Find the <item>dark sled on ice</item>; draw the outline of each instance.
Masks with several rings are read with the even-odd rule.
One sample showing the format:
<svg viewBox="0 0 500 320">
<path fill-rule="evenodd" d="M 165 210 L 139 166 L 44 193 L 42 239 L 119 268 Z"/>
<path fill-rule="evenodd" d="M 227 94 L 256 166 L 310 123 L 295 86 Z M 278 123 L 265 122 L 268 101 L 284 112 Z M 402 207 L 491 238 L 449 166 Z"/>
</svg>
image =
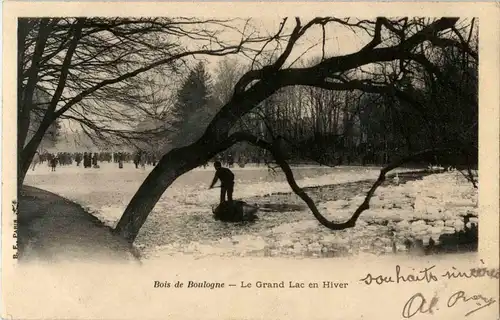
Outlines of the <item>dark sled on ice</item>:
<svg viewBox="0 0 500 320">
<path fill-rule="evenodd" d="M 224 202 L 212 209 L 214 218 L 216 220 L 227 222 L 233 222 L 254 221 L 258 218 L 256 213 L 259 209 L 255 207 L 248 204 L 243 201 L 237 201 Z"/>
</svg>

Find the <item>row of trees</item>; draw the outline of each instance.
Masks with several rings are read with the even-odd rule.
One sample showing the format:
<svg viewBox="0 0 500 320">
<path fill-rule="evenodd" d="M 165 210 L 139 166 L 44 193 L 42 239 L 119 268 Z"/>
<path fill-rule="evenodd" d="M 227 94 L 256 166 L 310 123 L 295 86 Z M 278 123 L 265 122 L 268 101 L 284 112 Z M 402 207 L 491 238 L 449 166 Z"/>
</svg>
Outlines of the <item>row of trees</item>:
<svg viewBox="0 0 500 320">
<path fill-rule="evenodd" d="M 443 81 L 437 82 L 420 70 L 406 66 L 406 70 L 398 70 L 398 66 L 392 65 L 379 66 L 372 72 L 384 76 L 412 101 L 397 99 L 392 93 L 378 94 L 358 90 L 348 91 L 333 91 L 314 87 L 298 86 L 282 88 L 238 121 L 234 127 L 234 131 L 247 131 L 263 139 L 272 140 L 279 136 L 285 141 L 287 158 L 296 161 L 311 160 L 330 165 L 355 162 L 386 164 L 398 157 L 440 143 L 454 143 L 450 139 L 462 138 L 457 143 L 477 141 L 477 123 L 478 119 L 477 98 L 477 61 L 472 61 L 455 48 L 445 50 L 433 58 L 440 70 Z M 225 58 L 218 65 L 213 75 L 208 73 L 202 61 L 198 63 L 185 79 L 173 100 L 172 112 L 160 124 L 171 123 L 174 129 L 172 134 L 161 137 L 165 145 L 158 149 L 164 152 L 173 147 L 181 147 L 193 142 L 202 135 L 204 129 L 224 102 L 228 101 L 232 89 L 245 68 L 235 59 Z M 246 144 L 230 147 L 233 155 L 252 159 L 265 156 L 259 148 Z M 457 158 L 455 165 L 478 164 L 472 159 Z M 420 106 L 420 110 L 413 109 L 415 104 Z"/>
<path fill-rule="evenodd" d="M 136 143 L 167 136 L 171 146 L 145 180 L 129 203 L 115 229 L 117 233 L 132 243 L 149 214 L 166 189 L 181 175 L 207 162 L 215 156 L 239 143 L 245 143 L 266 151 L 282 169 L 293 191 L 303 199 L 321 224 L 335 230 L 352 227 L 362 212 L 368 208 L 370 199 L 389 171 L 407 162 L 434 160 L 451 165 L 459 156 L 474 164 L 477 159 L 477 28 L 474 21 L 455 18 L 378 18 L 374 20 L 360 20 L 319 17 L 304 23 L 297 17 L 292 23 L 286 18 L 277 26 L 274 34 L 261 34 L 248 26 L 252 21 L 232 20 L 200 20 L 189 18 L 66 18 L 20 19 L 18 31 L 18 133 L 19 161 L 18 184 L 22 183 L 34 153 L 49 127 L 59 119 L 75 120 L 87 134 L 121 139 Z M 309 157 L 321 162 L 349 155 L 352 159 L 369 154 L 368 150 L 384 150 L 384 162 L 391 161 L 383 170 L 362 204 L 345 223 L 335 223 L 324 218 L 308 195 L 296 184 L 287 160 L 296 157 Z M 357 35 L 364 34 L 368 41 L 353 53 L 336 55 L 326 53 L 326 31 L 332 25 Z M 207 71 L 199 64 L 190 72 L 194 56 L 223 56 L 237 53 L 252 61 L 243 71 L 231 67 L 228 61 L 221 64 L 211 90 L 207 90 Z M 301 40 L 314 29 L 323 31 L 318 43 L 322 48 L 322 57 L 296 67 L 290 56 Z M 35 134 L 27 141 L 30 114 L 35 110 L 42 110 L 43 117 Z M 43 109 L 32 102 L 34 89 L 46 91 L 52 99 Z M 154 119 L 156 124 L 137 130 L 138 119 Z M 213 106 L 208 113 L 200 109 L 206 103 Z"/>
</svg>

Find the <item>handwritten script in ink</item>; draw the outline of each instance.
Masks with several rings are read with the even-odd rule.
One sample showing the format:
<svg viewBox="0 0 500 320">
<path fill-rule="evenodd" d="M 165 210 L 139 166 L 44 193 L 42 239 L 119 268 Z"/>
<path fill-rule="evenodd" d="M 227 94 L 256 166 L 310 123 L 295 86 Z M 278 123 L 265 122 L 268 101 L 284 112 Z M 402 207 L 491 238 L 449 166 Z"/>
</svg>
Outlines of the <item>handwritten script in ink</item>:
<svg viewBox="0 0 500 320">
<path fill-rule="evenodd" d="M 484 266 L 484 261 L 480 260 L 482 266 L 471 268 L 467 270 L 460 270 L 453 266 L 446 270 L 439 272 L 435 264 L 421 269 L 409 268 L 403 270 L 402 266 L 396 265 L 394 271 L 384 274 L 375 274 L 369 273 L 363 278 L 359 280 L 366 285 L 377 285 L 375 286 L 405 283 L 428 283 L 437 282 L 441 280 L 464 279 L 490 278 L 497 282 L 499 278 L 499 268 L 488 268 Z M 495 304 L 497 301 L 494 297 L 490 297 L 479 293 L 468 293 L 463 290 L 459 290 L 444 299 L 435 294 L 431 297 L 426 297 L 423 293 L 419 292 L 410 297 L 403 307 L 402 312 L 403 318 L 410 318 L 418 314 L 433 314 L 438 310 L 440 305 L 443 305 L 447 308 L 453 308 L 460 305 L 470 309 L 463 316 L 468 316 L 472 314 Z M 444 305 L 442 300 L 446 302 Z"/>
<path fill-rule="evenodd" d="M 466 271 L 461 271 L 454 267 L 442 273 L 438 273 L 435 265 L 418 270 L 411 268 L 411 270 L 402 270 L 401 266 L 396 265 L 393 273 L 374 275 L 369 273 L 363 278 L 359 280 L 363 282 L 367 285 L 380 285 L 394 283 L 396 284 L 408 282 L 424 282 L 429 283 L 438 281 L 442 278 L 449 279 L 465 278 L 470 279 L 488 277 L 494 279 L 499 279 L 499 268 L 474 267 Z M 485 263 L 481 260 L 483 264 Z"/>
<path fill-rule="evenodd" d="M 462 290 L 459 290 L 447 298 L 446 305 L 447 308 L 452 308 L 463 303 L 470 309 L 463 315 L 466 317 L 480 310 L 493 305 L 497 301 L 492 297 L 486 297 L 481 294 L 469 294 Z M 429 300 L 421 293 L 416 293 L 406 302 L 403 308 L 402 313 L 403 318 L 411 318 L 418 314 L 433 314 L 439 309 L 440 303 L 439 304 L 440 299 L 436 294 Z"/>
</svg>

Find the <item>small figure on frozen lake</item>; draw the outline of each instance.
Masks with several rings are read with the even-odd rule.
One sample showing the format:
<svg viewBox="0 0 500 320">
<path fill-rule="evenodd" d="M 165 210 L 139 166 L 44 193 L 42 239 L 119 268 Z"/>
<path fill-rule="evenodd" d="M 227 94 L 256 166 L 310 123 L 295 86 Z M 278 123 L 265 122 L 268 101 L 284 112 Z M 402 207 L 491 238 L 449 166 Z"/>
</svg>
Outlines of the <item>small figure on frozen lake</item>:
<svg viewBox="0 0 500 320">
<path fill-rule="evenodd" d="M 217 181 L 218 180 L 222 181 L 221 182 L 220 204 L 221 203 L 225 202 L 225 197 L 227 192 L 227 197 L 229 202 L 233 201 L 232 200 L 232 196 L 234 188 L 234 174 L 230 169 L 222 167 L 221 162 L 219 161 L 215 161 L 214 165 L 216 172 L 213 180 L 209 188 L 212 189 Z"/>
<path fill-rule="evenodd" d="M 40 155 L 38 151 L 36 151 L 32 161 L 32 171 L 34 171 L 37 164 L 41 162 L 41 160 Z"/>
<path fill-rule="evenodd" d="M 123 169 L 123 155 L 121 152 L 117 154 L 117 162 L 118 160 L 119 169 Z"/>
<path fill-rule="evenodd" d="M 397 172 L 394 178 L 393 177 L 393 182 L 398 185 L 399 185 L 399 182 L 400 180 Z"/>
<path fill-rule="evenodd" d="M 133 161 L 136 169 L 140 168 L 139 167 L 140 160 L 141 156 L 140 151 L 137 151 L 134 156 L 134 160 Z"/>
<path fill-rule="evenodd" d="M 79 167 L 82 160 L 82 156 L 81 153 L 77 153 L 75 156 L 75 161 L 77 166 Z"/>
<path fill-rule="evenodd" d="M 50 163 L 51 171 L 54 172 L 56 171 L 56 167 L 58 162 L 58 160 L 56 156 L 52 156 L 50 160 Z"/>
<path fill-rule="evenodd" d="M 217 207 L 212 209 L 214 214 L 215 219 L 225 221 L 237 222 L 244 221 L 253 221 L 258 217 L 255 215 L 257 208 L 249 205 L 242 201 L 233 201 L 232 196 L 234 188 L 234 174 L 230 169 L 222 167 L 221 161 L 215 161 L 214 166 L 216 170 L 214 178 L 209 188 L 209 189 L 213 188 L 218 179 L 221 181 L 220 203 Z M 226 199 L 226 193 L 227 195 L 227 202 Z"/>
<path fill-rule="evenodd" d="M 139 159 L 139 164 L 140 162 L 141 169 L 145 170 L 146 160 L 146 156 L 145 152 L 141 151 Z"/>
</svg>

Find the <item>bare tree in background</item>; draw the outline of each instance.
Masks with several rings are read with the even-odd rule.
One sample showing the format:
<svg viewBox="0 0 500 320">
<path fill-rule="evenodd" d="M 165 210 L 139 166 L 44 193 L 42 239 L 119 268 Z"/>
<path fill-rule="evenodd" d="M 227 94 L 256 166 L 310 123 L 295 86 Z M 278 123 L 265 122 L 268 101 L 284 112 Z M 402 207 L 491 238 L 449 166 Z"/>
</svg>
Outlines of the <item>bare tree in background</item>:
<svg viewBox="0 0 500 320">
<path fill-rule="evenodd" d="M 467 140 L 462 144 L 444 144 L 410 154 L 391 163 L 382 170 L 380 176 L 368 193 L 363 203 L 347 221 L 340 223 L 326 219 L 319 211 L 313 201 L 296 183 L 291 170 L 280 148 L 280 140 L 266 141 L 247 132 L 230 132 L 238 120 L 256 108 L 259 104 L 282 88 L 299 85 L 339 91 L 349 91 L 356 90 L 376 94 L 390 94 L 400 99 L 411 102 L 414 108 L 419 108 L 421 103 L 394 83 L 381 82 L 375 78 L 362 75 L 360 68 L 379 63 L 399 62 L 403 69 L 409 64 L 419 68 L 437 83 L 446 83 L 437 64 L 430 54 L 451 48 L 455 48 L 472 59 L 478 59 L 477 53 L 464 38 L 463 34 L 472 28 L 468 22 L 455 18 L 425 19 L 398 19 L 378 18 L 374 21 L 357 21 L 327 17 L 314 19 L 304 24 L 299 18 L 295 18 L 295 26 L 286 43 L 275 60 L 266 66 L 248 71 L 239 80 L 230 99 L 220 110 L 208 126 L 202 137 L 195 142 L 185 147 L 175 149 L 164 155 L 157 166 L 151 172 L 129 203 L 115 230 L 119 234 L 130 242 L 133 242 L 147 217 L 164 192 L 178 177 L 211 159 L 216 154 L 239 142 L 244 141 L 265 149 L 271 153 L 284 172 L 293 192 L 303 199 L 319 222 L 328 228 L 335 230 L 353 227 L 361 213 L 368 208 L 370 199 L 389 171 L 409 161 L 446 152 L 464 153 L 473 153 Z M 339 56 L 327 57 L 324 53 L 321 61 L 312 66 L 299 68 L 290 67 L 289 57 L 298 40 L 312 27 L 320 27 L 333 23 L 351 28 L 356 32 L 366 32 L 373 38 L 356 52 Z M 280 32 L 287 19 L 280 26 Z"/>
<path fill-rule="evenodd" d="M 197 55 L 220 56 L 242 52 L 253 51 L 251 44 L 263 43 L 269 39 L 247 31 L 248 21 L 236 19 L 232 20 L 208 20 L 188 18 L 23 18 L 18 20 L 18 155 L 18 185 L 21 186 L 36 150 L 49 127 L 58 119 L 68 119 L 79 122 L 91 135 L 111 136 L 126 140 L 142 139 L 145 132 L 136 132 L 137 119 L 150 112 L 148 104 L 133 103 L 142 99 L 145 91 L 138 87 L 150 85 L 151 81 L 178 73 L 187 58 Z M 35 109 L 43 116 L 36 131 L 27 142 L 30 125 L 30 115 Z M 51 99 L 44 109 L 33 103 L 33 96 L 36 90 L 44 91 Z M 240 36 L 235 41 L 225 41 L 227 31 Z"/>
<path fill-rule="evenodd" d="M 171 81 L 165 81 L 165 78 L 150 82 L 149 86 L 137 86 L 137 99 L 124 102 L 126 104 L 132 106 L 141 105 L 140 110 L 145 110 L 140 117 L 141 121 L 136 125 L 136 130 L 139 134 L 135 140 L 127 139 L 127 144 L 141 150 L 146 151 L 157 156 L 161 156 L 168 150 L 170 141 L 169 136 L 173 130 L 172 125 L 171 117 L 176 100 L 175 94 L 177 91 L 177 86 Z"/>
<path fill-rule="evenodd" d="M 50 102 L 50 97 L 44 92 L 39 90 L 35 90 L 33 97 L 34 104 L 38 104 L 38 108 L 34 110 L 30 115 L 30 121 L 27 136 L 27 140 L 30 140 L 36 133 L 42 120 L 44 115 L 45 109 Z M 38 152 L 42 153 L 48 149 L 54 147 L 57 142 L 60 135 L 61 128 L 60 121 L 54 121 L 44 135 L 40 144 L 38 148 Z"/>
<path fill-rule="evenodd" d="M 230 57 L 227 57 L 221 60 L 220 60 L 214 72 L 215 76 L 213 86 L 213 96 L 217 103 L 221 106 L 228 102 L 231 98 L 234 88 L 234 86 L 245 72 L 246 66 L 242 66 L 240 61 Z"/>
</svg>

